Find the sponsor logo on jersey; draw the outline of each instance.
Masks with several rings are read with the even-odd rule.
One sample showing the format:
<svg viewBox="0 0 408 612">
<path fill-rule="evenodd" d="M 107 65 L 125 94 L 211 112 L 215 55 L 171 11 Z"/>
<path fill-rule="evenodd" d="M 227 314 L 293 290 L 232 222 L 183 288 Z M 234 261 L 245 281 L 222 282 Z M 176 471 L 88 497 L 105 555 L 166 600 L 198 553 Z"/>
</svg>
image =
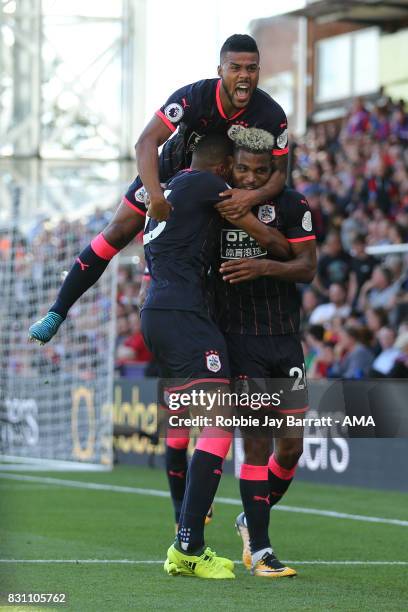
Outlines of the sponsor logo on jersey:
<svg viewBox="0 0 408 612">
<path fill-rule="evenodd" d="M 230 139 L 234 140 L 238 133 L 246 128 L 245 126 L 237 124 L 233 124 L 228 130 L 227 133 L 230 138 Z"/>
<path fill-rule="evenodd" d="M 206 357 L 206 363 L 207 369 L 211 371 L 212 372 L 218 372 L 221 368 L 221 363 L 219 355 L 217 351 L 209 351 L 205 353 Z"/>
<path fill-rule="evenodd" d="M 146 190 L 144 186 L 141 186 L 135 193 L 135 199 L 136 201 L 141 203 L 145 203 L 146 199 L 146 194 L 147 196 Z"/>
<path fill-rule="evenodd" d="M 263 205 L 259 207 L 258 213 L 258 217 L 260 221 L 267 224 L 273 222 L 276 216 L 275 206 L 267 204 L 268 205 Z"/>
<path fill-rule="evenodd" d="M 312 231 L 312 218 L 311 213 L 310 211 L 306 211 L 304 214 L 302 221 L 302 226 L 304 230 L 309 232 Z"/>
<path fill-rule="evenodd" d="M 184 113 L 183 107 L 180 104 L 176 103 L 172 103 L 165 107 L 164 112 L 165 115 L 169 121 L 173 123 L 177 123 L 183 117 Z"/>
<path fill-rule="evenodd" d="M 284 149 L 287 145 L 288 141 L 288 130 L 286 129 L 278 136 L 277 141 L 277 145 L 280 149 Z"/>
<path fill-rule="evenodd" d="M 267 254 L 267 251 L 262 248 L 256 241 L 256 240 L 246 233 L 245 231 L 238 228 L 223 228 L 221 232 L 221 259 L 234 259 L 259 257 Z"/>
</svg>

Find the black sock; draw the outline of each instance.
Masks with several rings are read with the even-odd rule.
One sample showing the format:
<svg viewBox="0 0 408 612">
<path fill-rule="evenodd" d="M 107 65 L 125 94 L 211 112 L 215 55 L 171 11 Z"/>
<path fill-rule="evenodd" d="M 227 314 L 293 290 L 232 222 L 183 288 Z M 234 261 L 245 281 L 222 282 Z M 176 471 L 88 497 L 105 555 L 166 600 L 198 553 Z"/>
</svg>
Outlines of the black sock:
<svg viewBox="0 0 408 612">
<path fill-rule="evenodd" d="M 49 310 L 55 312 L 65 318 L 70 308 L 90 287 L 94 285 L 103 273 L 108 265 L 110 260 L 99 257 L 89 244 L 79 255 L 65 279 L 58 294 L 56 301 Z"/>
<path fill-rule="evenodd" d="M 241 465 L 240 484 L 240 491 L 250 538 L 251 550 L 252 553 L 267 548 L 271 547 L 268 533 L 270 513 L 270 504 L 268 474 L 268 466 L 255 466 L 247 464 Z"/>
<path fill-rule="evenodd" d="M 268 465 L 269 469 L 268 474 L 269 481 L 270 503 L 271 507 L 278 503 L 286 492 L 292 482 L 297 466 L 295 466 L 291 469 L 286 469 L 280 466 L 277 461 L 274 454 L 270 457 Z"/>
<path fill-rule="evenodd" d="M 177 537 L 180 549 L 185 552 L 193 552 L 197 551 L 204 546 L 204 529 L 205 517 L 214 499 L 222 473 L 222 467 L 223 459 L 216 455 L 202 450 L 196 449 L 191 460 L 188 473 L 188 480 L 179 525 L 179 531 Z"/>
<path fill-rule="evenodd" d="M 165 456 L 167 477 L 168 479 L 170 491 L 175 514 L 175 522 L 178 523 L 180 518 L 180 513 L 186 487 L 187 470 L 188 466 L 187 461 L 187 448 L 179 449 L 166 445 L 166 452 Z"/>
</svg>

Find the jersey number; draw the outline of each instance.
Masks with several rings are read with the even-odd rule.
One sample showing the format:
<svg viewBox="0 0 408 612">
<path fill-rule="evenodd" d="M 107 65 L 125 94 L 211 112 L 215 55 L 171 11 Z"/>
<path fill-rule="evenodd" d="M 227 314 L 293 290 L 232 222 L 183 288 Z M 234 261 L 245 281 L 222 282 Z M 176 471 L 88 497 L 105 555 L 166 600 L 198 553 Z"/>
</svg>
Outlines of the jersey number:
<svg viewBox="0 0 408 612">
<path fill-rule="evenodd" d="M 296 377 L 295 381 L 292 388 L 292 391 L 295 391 L 300 390 L 305 388 L 305 368 L 304 364 L 302 364 L 302 368 L 298 367 L 292 367 L 289 372 L 289 376 L 292 377 Z"/>
<path fill-rule="evenodd" d="M 151 231 L 143 235 L 143 245 L 145 246 L 160 235 L 164 230 L 168 221 L 162 221 Z M 151 218 L 150 218 L 146 212 L 145 230 L 147 226 Z M 172 190 L 164 190 L 164 196 L 166 199 Z"/>
</svg>

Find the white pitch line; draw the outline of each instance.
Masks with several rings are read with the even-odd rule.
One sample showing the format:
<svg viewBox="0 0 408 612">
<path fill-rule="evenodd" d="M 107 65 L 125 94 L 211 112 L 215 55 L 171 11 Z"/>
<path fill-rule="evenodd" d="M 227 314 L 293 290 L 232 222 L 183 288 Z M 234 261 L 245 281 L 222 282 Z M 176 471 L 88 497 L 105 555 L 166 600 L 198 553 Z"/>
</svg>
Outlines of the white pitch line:
<svg viewBox="0 0 408 612">
<path fill-rule="evenodd" d="M 135 565 L 150 565 L 163 564 L 163 560 L 142 560 L 120 559 L 113 559 L 109 560 L 105 559 L 0 559 L 0 564 L 91 564 L 112 564 Z M 379 566 L 383 565 L 390 566 L 408 566 L 408 561 L 384 561 L 344 560 L 305 560 L 301 561 L 297 560 L 283 560 L 283 563 L 297 565 L 367 565 Z M 234 560 L 233 564 L 242 565 L 242 560 Z"/>
<path fill-rule="evenodd" d="M 93 490 L 108 491 L 166 498 L 170 497 L 169 491 L 160 490 L 98 483 L 94 483 L 38 476 L 20 475 L 0 472 L 0 478 L 4 479 L 29 482 L 36 482 L 40 484 L 47 484 L 55 486 Z M 408 520 L 397 519 L 346 513 L 312 508 L 307 508 L 295 506 L 277 505 L 274 510 L 319 516 L 340 519 L 353 520 L 363 522 L 378 523 L 408 527 Z M 238 506 L 242 505 L 241 501 L 237 499 L 225 497 L 216 497 L 216 502 L 222 504 Z"/>
</svg>

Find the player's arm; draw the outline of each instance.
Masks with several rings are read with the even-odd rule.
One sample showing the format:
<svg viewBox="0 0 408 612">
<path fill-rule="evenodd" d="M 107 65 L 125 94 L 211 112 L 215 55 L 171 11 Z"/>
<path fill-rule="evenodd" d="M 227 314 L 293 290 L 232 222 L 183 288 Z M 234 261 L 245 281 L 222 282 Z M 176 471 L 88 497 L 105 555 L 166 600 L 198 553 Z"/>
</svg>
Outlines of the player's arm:
<svg viewBox="0 0 408 612">
<path fill-rule="evenodd" d="M 255 239 L 259 245 L 268 251 L 273 256 L 283 260 L 289 259 L 292 255 L 290 243 L 280 231 L 275 228 L 270 227 L 258 220 L 252 212 L 249 212 L 235 220 L 233 219 L 228 219 L 232 224 L 242 229 Z"/>
<path fill-rule="evenodd" d="M 170 214 L 171 206 L 169 202 L 165 199 L 160 183 L 159 174 L 159 163 L 158 148 L 171 137 L 172 132 L 169 126 L 159 117 L 155 115 L 144 129 L 135 146 L 138 171 L 141 179 L 146 190 L 149 195 L 150 203 L 148 209 L 149 216 L 159 221 L 166 220 Z"/>
<path fill-rule="evenodd" d="M 283 262 L 266 259 L 245 259 L 229 261 L 222 264 L 220 271 L 225 281 L 234 283 L 253 279 L 262 276 L 269 276 L 281 280 L 292 282 L 301 282 L 308 283 L 312 281 L 317 269 L 316 242 L 312 221 L 311 211 L 305 198 L 300 193 L 290 190 L 286 193 L 283 209 L 285 233 L 287 239 L 291 246 L 293 257 L 288 261 Z"/>
<path fill-rule="evenodd" d="M 221 265 L 220 270 L 223 280 L 232 284 L 256 279 L 262 276 L 269 276 L 283 281 L 309 283 L 312 281 L 316 271 L 316 255 L 315 240 L 292 245 L 293 257 L 290 261 L 281 262 L 267 259 L 249 258 L 225 262 Z"/>
<path fill-rule="evenodd" d="M 139 174 L 150 199 L 148 210 L 149 216 L 159 221 L 163 221 L 167 219 L 170 213 L 171 205 L 165 198 L 160 184 L 158 148 L 175 132 L 181 121 L 187 122 L 191 121 L 192 111 L 192 99 L 195 83 L 179 89 L 171 95 L 163 106 L 157 111 L 140 136 L 135 146 Z"/>
</svg>

